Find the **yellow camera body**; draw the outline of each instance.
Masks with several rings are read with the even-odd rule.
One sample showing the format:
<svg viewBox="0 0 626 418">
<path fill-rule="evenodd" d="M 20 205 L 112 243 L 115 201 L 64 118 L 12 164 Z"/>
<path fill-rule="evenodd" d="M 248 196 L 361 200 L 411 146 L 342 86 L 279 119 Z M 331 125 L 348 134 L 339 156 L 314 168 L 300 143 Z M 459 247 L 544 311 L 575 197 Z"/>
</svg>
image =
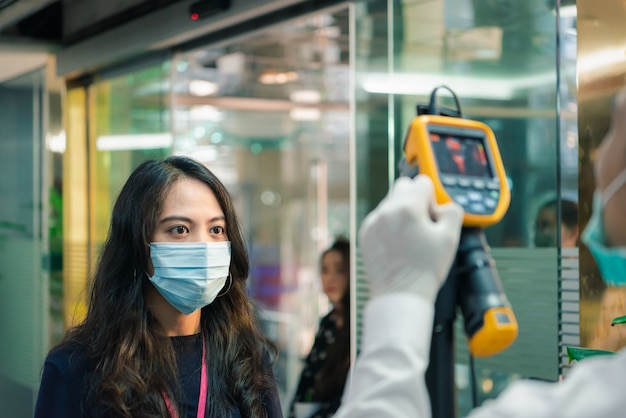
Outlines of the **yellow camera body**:
<svg viewBox="0 0 626 418">
<path fill-rule="evenodd" d="M 413 119 L 406 137 L 404 147 L 405 168 L 415 174 L 420 173 L 430 177 L 434 185 L 437 202 L 441 204 L 453 201 L 462 206 L 465 212 L 460 247 L 470 253 L 468 242 L 483 235 L 475 231 L 495 224 L 503 218 L 510 204 L 510 193 L 504 167 L 493 131 L 484 123 L 455 117 L 435 115 L 420 115 Z M 493 266 L 480 257 L 470 260 L 463 256 L 464 262 L 474 267 L 482 264 L 485 268 L 459 280 L 459 292 L 478 292 L 463 300 L 461 307 L 465 309 L 466 329 L 470 353 L 480 358 L 500 353 L 514 342 L 518 333 L 517 321 L 502 289 Z M 487 247 L 478 240 L 474 242 L 474 249 L 484 245 L 480 250 L 486 258 Z"/>
<path fill-rule="evenodd" d="M 414 118 L 410 126 L 405 140 L 404 149 L 406 163 L 412 166 L 417 166 L 420 174 L 428 175 L 433 181 L 437 200 L 440 204 L 454 201 L 463 207 L 465 212 L 463 226 L 485 228 L 500 221 L 508 209 L 510 202 L 510 193 L 504 168 L 493 131 L 485 124 L 481 122 L 454 117 L 434 115 L 421 115 Z"/>
<path fill-rule="evenodd" d="M 404 155 L 400 162 L 400 175 L 414 177 L 419 174 L 427 175 L 433 182 L 437 203 L 442 204 L 454 201 L 464 208 L 464 219 L 454 261 L 436 298 L 429 364 L 425 375 L 430 397 L 433 417 L 455 417 L 454 398 L 457 391 L 454 376 L 454 337 L 457 314 L 461 314 L 470 357 L 485 357 L 498 354 L 512 345 L 518 336 L 518 324 L 503 287 L 483 229 L 499 222 L 505 215 L 510 203 L 510 190 L 494 132 L 484 123 L 463 118 L 460 103 L 455 93 L 444 84 L 433 89 L 428 104 L 416 104 L 417 116 L 411 122 L 404 142 Z M 438 106 L 435 93 L 442 88 L 450 92 L 456 105 L 456 110 Z M 474 362 L 469 362 L 474 376 Z"/>
</svg>

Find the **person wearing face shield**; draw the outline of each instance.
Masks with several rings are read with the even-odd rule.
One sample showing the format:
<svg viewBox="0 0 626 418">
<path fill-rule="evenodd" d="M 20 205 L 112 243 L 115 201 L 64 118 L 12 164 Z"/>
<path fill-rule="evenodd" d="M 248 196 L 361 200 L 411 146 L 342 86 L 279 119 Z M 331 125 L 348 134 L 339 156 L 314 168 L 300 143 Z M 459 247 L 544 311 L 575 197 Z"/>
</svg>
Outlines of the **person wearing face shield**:
<svg viewBox="0 0 626 418">
<path fill-rule="evenodd" d="M 435 297 L 451 266 L 459 239 L 462 222 L 462 210 L 454 203 L 436 204 L 431 179 L 419 174 L 415 179 L 399 178 L 386 197 L 365 219 L 359 232 L 360 246 L 371 296 L 364 313 L 361 353 L 357 360 L 336 418 L 370 417 L 385 418 L 430 418 L 431 410 L 425 379 L 432 331 Z M 556 383 L 522 380 L 514 382 L 498 397 L 473 410 L 468 418 L 613 418 L 626 416 L 626 348 L 615 355 L 591 358 L 575 365 L 564 381 Z M 616 97 L 610 128 L 599 150 L 595 166 L 596 190 L 593 203 L 593 214 L 582 235 L 582 241 L 587 245 L 596 261 L 604 281 L 610 286 L 626 286 L 626 224 L 623 211 L 626 204 L 626 87 Z"/>
</svg>

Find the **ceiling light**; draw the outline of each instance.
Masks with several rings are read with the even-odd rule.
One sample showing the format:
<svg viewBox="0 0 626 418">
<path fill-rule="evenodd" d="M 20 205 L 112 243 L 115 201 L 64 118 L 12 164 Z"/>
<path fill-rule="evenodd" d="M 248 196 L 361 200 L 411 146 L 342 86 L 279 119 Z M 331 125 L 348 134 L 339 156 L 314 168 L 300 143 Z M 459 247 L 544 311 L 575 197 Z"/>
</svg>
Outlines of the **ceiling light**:
<svg viewBox="0 0 626 418">
<path fill-rule="evenodd" d="M 321 119 L 321 111 L 316 108 L 312 108 L 296 107 L 291 110 L 289 115 L 292 120 L 297 121 L 317 121 Z"/>
<path fill-rule="evenodd" d="M 361 83 L 364 90 L 370 93 L 416 95 L 429 95 L 435 86 L 445 84 L 459 96 L 464 97 L 503 100 L 512 99 L 518 90 L 534 88 L 550 85 L 556 83 L 556 75 L 551 72 L 547 73 L 521 77 L 495 78 L 482 78 L 466 76 L 419 73 L 405 74 L 396 74 L 376 73 L 364 75 Z"/>
<path fill-rule="evenodd" d="M 207 105 L 201 105 L 199 106 L 193 106 L 189 108 L 189 119 L 196 121 L 205 121 L 218 122 L 223 119 L 223 115 L 221 111 L 217 108 L 213 106 Z"/>
<path fill-rule="evenodd" d="M 190 80 L 188 88 L 190 94 L 196 96 L 208 96 L 217 93 L 219 87 L 216 83 L 205 80 Z"/>
<path fill-rule="evenodd" d="M 138 134 L 116 135 L 109 135 L 101 136 L 96 139 L 96 146 L 97 150 L 102 151 L 139 150 L 142 149 L 154 149 L 167 148 L 171 147 L 173 140 L 171 133 L 156 133 L 154 134 Z"/>
<path fill-rule="evenodd" d="M 297 73 L 293 71 L 282 72 L 270 71 L 263 71 L 259 76 L 259 82 L 263 84 L 284 84 L 288 82 L 296 81 L 299 77 Z"/>
<path fill-rule="evenodd" d="M 303 90 L 297 90 L 292 92 L 289 97 L 292 102 L 297 103 L 316 104 L 321 101 L 321 94 L 318 90 L 308 89 Z"/>
<path fill-rule="evenodd" d="M 265 72 L 259 75 L 259 81 L 263 84 L 276 84 L 276 73 L 270 72 Z"/>
<path fill-rule="evenodd" d="M 66 149 L 66 138 L 65 131 L 62 131 L 57 134 L 52 134 L 47 137 L 47 147 L 49 151 L 57 153 L 64 153 Z"/>
<path fill-rule="evenodd" d="M 277 84 L 285 84 L 287 81 L 287 75 L 284 73 L 278 73 L 277 75 L 276 73 L 275 79 Z"/>
</svg>

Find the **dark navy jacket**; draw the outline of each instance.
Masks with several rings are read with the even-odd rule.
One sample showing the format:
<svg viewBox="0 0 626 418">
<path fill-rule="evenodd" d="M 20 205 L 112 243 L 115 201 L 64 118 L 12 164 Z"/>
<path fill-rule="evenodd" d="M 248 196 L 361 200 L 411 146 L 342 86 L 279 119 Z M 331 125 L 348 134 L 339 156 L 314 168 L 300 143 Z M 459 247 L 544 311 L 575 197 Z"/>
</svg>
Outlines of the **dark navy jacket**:
<svg viewBox="0 0 626 418">
<path fill-rule="evenodd" d="M 85 398 L 86 380 L 89 370 L 89 364 L 82 357 L 80 352 L 66 347 L 61 347 L 51 351 L 45 361 L 42 378 L 35 410 L 35 418 L 64 418 L 93 417 L 100 416 L 113 418 L 112 414 L 106 412 L 101 405 L 85 405 L 81 409 L 81 402 Z M 172 338 L 179 366 L 179 377 L 185 398 L 179 402 L 186 412 L 186 417 L 196 418 L 200 383 L 200 369 L 199 365 L 201 348 L 201 340 L 198 335 Z M 266 401 L 268 418 L 283 418 L 277 391 L 275 387 L 273 391 L 268 393 Z M 235 406 L 230 414 L 230 418 L 242 418 L 239 409 Z"/>
</svg>

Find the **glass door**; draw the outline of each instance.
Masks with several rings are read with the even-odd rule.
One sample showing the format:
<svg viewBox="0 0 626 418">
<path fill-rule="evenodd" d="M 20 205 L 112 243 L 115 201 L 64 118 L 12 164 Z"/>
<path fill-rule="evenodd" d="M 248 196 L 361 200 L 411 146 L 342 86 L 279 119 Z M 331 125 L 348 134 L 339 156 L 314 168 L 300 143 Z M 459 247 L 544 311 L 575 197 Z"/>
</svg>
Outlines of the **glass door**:
<svg viewBox="0 0 626 418">
<path fill-rule="evenodd" d="M 0 85 L 0 198 L 0 302 L 0 357 L 0 409 L 9 417 L 31 417 L 38 388 L 42 362 L 49 345 L 49 281 L 48 270 L 44 262 L 48 258 L 47 237 L 47 191 L 43 184 L 49 180 L 45 172 L 46 162 L 43 141 L 46 104 L 45 91 L 45 70 L 41 69 L 4 83 Z"/>
<path fill-rule="evenodd" d="M 226 185 L 232 194 L 248 235 L 252 265 L 249 281 L 250 291 L 257 303 L 266 332 L 278 344 L 280 355 L 275 371 L 285 412 L 289 406 L 302 365 L 301 361 L 311 348 L 319 320 L 330 308 L 319 282 L 319 255 L 339 236 L 350 237 L 350 190 L 351 152 L 349 32 L 349 9 L 344 6 L 287 22 L 220 45 L 211 45 L 178 54 L 172 62 L 173 154 L 184 154 L 203 161 Z"/>
<path fill-rule="evenodd" d="M 87 284 L 94 271 L 101 247 L 107 236 L 113 202 L 131 172 L 143 161 L 167 156 L 171 145 L 168 99 L 169 83 L 169 60 L 159 60 L 136 67 L 118 69 L 112 73 L 99 74 L 95 81 L 87 85 L 70 86 L 66 95 L 67 117 L 67 149 L 64 155 L 63 175 L 64 205 L 64 255 L 63 304 L 64 324 L 68 327 L 81 321 L 86 313 Z"/>
</svg>

